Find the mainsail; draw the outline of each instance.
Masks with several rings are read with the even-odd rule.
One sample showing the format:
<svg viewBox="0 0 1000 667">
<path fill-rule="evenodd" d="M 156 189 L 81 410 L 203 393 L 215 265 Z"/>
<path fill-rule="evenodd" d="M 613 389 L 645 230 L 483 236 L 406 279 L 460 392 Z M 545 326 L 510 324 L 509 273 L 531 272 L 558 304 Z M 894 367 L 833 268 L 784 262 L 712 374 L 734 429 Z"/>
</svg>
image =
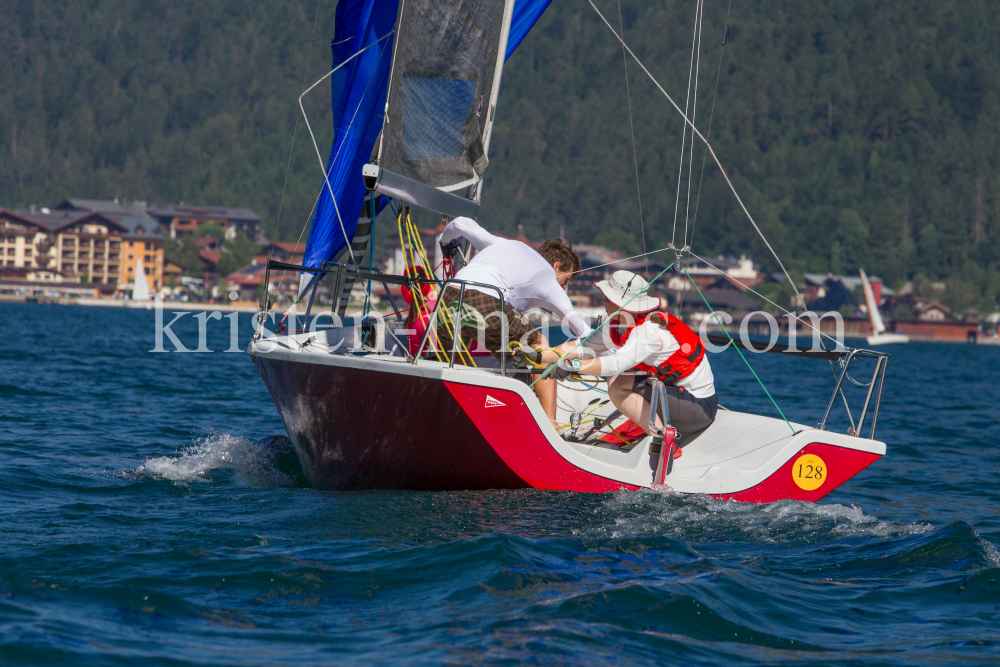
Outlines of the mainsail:
<svg viewBox="0 0 1000 667">
<path fill-rule="evenodd" d="M 386 110 L 378 156 L 378 166 L 422 184 L 450 192 L 477 185 L 488 163 L 487 152 L 496 108 L 496 101 L 513 10 L 513 0 L 401 0 Z"/>
</svg>

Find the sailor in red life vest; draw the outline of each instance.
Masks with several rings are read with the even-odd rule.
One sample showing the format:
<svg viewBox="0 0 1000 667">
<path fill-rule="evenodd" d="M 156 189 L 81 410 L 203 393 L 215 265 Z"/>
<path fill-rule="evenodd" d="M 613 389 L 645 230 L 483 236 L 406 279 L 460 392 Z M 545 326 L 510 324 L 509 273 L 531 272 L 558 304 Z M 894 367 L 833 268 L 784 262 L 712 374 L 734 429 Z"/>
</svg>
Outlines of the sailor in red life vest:
<svg viewBox="0 0 1000 667">
<path fill-rule="evenodd" d="M 718 407 L 713 375 L 701 339 L 687 325 L 669 313 L 659 312 L 659 300 L 647 295 L 649 285 L 645 279 L 630 271 L 616 271 L 610 279 L 595 284 L 605 296 L 604 304 L 610 319 L 602 330 L 587 341 L 586 345 L 601 356 L 594 358 L 582 347 L 566 356 L 566 361 L 552 371 L 559 378 L 571 373 L 608 377 L 609 397 L 622 414 L 644 429 L 648 429 L 652 387 L 645 376 L 621 375 L 628 371 L 647 371 L 664 381 L 671 424 L 679 433 L 690 436 L 708 427 L 714 421 Z M 543 363 L 554 363 L 558 358 L 554 351 L 541 354 Z M 559 349 L 563 353 L 576 347 L 576 342 L 570 341 Z"/>
<path fill-rule="evenodd" d="M 425 282 L 420 284 L 421 297 L 414 298 L 414 294 L 408 286 L 402 286 L 401 291 L 403 299 L 409 306 L 408 316 L 405 323 L 405 329 L 413 332 L 409 336 L 409 350 L 411 355 L 417 355 L 426 330 L 429 323 L 430 315 L 434 310 L 439 295 L 438 290 L 433 283 Z M 429 273 L 423 266 L 419 265 L 407 269 L 407 275 L 412 278 L 429 279 Z M 431 345 L 437 345 L 436 331 L 431 332 Z"/>
</svg>

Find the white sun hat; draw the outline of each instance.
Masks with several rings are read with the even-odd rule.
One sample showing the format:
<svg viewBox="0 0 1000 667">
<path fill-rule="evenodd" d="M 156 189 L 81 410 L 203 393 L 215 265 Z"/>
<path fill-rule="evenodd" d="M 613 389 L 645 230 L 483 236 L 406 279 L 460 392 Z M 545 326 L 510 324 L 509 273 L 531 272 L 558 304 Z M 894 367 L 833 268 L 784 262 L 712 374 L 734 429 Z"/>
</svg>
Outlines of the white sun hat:
<svg viewBox="0 0 1000 667">
<path fill-rule="evenodd" d="M 624 270 L 614 272 L 610 279 L 597 282 L 595 285 L 609 301 L 626 312 L 635 313 L 643 313 L 658 309 L 660 305 L 659 299 L 648 295 L 649 284 L 645 279 L 633 272 Z"/>
</svg>

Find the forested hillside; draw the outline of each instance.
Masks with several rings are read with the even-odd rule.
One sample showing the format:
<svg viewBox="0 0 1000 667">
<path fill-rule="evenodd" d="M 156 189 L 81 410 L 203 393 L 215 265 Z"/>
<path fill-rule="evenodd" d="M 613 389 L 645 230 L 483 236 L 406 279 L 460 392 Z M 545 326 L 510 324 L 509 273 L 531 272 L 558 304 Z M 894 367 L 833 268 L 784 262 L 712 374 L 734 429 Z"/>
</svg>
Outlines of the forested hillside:
<svg viewBox="0 0 1000 667">
<path fill-rule="evenodd" d="M 1000 53 L 991 29 L 1000 20 L 1000 6 L 987 0 L 812 0 L 732 0 L 728 40 L 719 60 L 729 0 L 706 0 L 696 123 L 709 137 L 746 204 L 783 258 L 798 271 L 853 271 L 862 266 L 895 282 L 916 276 L 947 280 L 981 307 L 990 307 L 1000 290 L 1000 97 Z M 133 3 L 117 0 L 28 3 L 0 1 L 0 136 L 6 157 L 0 161 L 0 206 L 49 203 L 69 195 L 252 206 L 274 227 L 307 56 L 310 83 L 328 70 L 334 3 L 264 3 L 215 0 Z M 585 0 L 556 0 L 506 66 L 481 217 L 500 231 L 513 232 L 519 222 L 532 239 L 559 233 L 633 252 L 642 246 L 621 46 Z M 672 237 L 682 126 L 679 116 L 631 60 L 628 69 L 647 247 L 661 247 Z M 625 39 L 665 89 L 683 106 L 687 86 L 695 3 L 622 0 Z M 698 183 L 705 148 L 695 146 L 690 226 L 696 253 L 750 253 L 768 268 L 775 267 L 710 160 L 699 199 Z M 295 239 L 308 217 L 319 183 L 315 154 L 299 123 L 279 235 Z M 328 90 L 317 90 L 308 107 L 324 154 L 331 139 Z M 597 4 L 617 29 L 618 4 L 602 0 Z M 677 240 L 684 235 L 687 177 L 682 188 Z M 317 43 L 309 45 L 315 18 Z"/>
<path fill-rule="evenodd" d="M 46 205 L 68 196 L 243 206 L 252 208 L 274 229 L 304 77 L 310 83 L 329 71 L 335 2 L 280 2 L 236 0 L 59 0 L 55 2 L 0 1 L 0 170 L 0 206 Z M 282 216 L 282 236 L 296 237 L 307 219 L 319 187 L 317 160 L 300 121 Z M 328 86 L 306 100 L 324 154 L 332 137 Z M 309 43 L 315 20 L 317 43 Z"/>
<path fill-rule="evenodd" d="M 883 2 L 867 0 L 733 2 L 710 139 L 750 210 L 781 255 L 802 271 L 854 271 L 861 265 L 894 281 L 917 274 L 963 281 L 993 302 L 1000 287 L 997 265 L 1000 236 L 1000 173 L 996 170 L 1000 140 L 1000 53 L 988 27 L 997 24 L 1000 5 L 988 2 Z M 581 237 L 634 250 L 640 247 L 638 211 L 621 47 L 587 2 L 556 3 L 508 64 L 500 125 L 492 151 L 485 213 L 509 228 L 522 221 L 531 235 L 556 234 L 561 223 Z M 628 65 L 647 245 L 659 247 L 671 239 L 682 126 L 678 115 L 633 62 Z M 693 2 L 684 6 L 656 44 L 649 48 L 679 4 L 622 2 L 626 40 L 668 92 L 683 106 L 691 53 Z M 694 236 L 695 251 L 737 253 L 749 251 L 766 264 L 766 252 L 711 162 L 707 167 Z M 711 111 L 728 2 L 706 3 L 697 124 L 706 132 Z M 617 28 L 617 4 L 605 1 L 598 6 Z M 696 182 L 705 150 L 695 148 Z M 683 236 L 685 181 L 677 239 Z"/>
</svg>

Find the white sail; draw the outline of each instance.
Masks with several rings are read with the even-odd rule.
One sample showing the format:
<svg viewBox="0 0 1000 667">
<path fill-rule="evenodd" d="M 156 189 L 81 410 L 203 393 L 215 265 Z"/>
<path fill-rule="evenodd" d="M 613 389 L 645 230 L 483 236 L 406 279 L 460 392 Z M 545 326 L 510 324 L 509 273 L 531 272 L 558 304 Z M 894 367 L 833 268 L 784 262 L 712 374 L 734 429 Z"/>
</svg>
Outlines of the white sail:
<svg viewBox="0 0 1000 667">
<path fill-rule="evenodd" d="M 860 274 L 862 281 L 870 319 L 873 331 L 876 335 L 884 333 L 886 329 L 880 313 L 879 307 L 875 299 L 871 285 L 863 269 L 860 269 Z"/>
<path fill-rule="evenodd" d="M 149 287 L 147 281 L 142 260 L 140 256 L 137 260 L 132 296 L 132 300 L 137 301 L 148 301 L 150 297 Z"/>
</svg>

